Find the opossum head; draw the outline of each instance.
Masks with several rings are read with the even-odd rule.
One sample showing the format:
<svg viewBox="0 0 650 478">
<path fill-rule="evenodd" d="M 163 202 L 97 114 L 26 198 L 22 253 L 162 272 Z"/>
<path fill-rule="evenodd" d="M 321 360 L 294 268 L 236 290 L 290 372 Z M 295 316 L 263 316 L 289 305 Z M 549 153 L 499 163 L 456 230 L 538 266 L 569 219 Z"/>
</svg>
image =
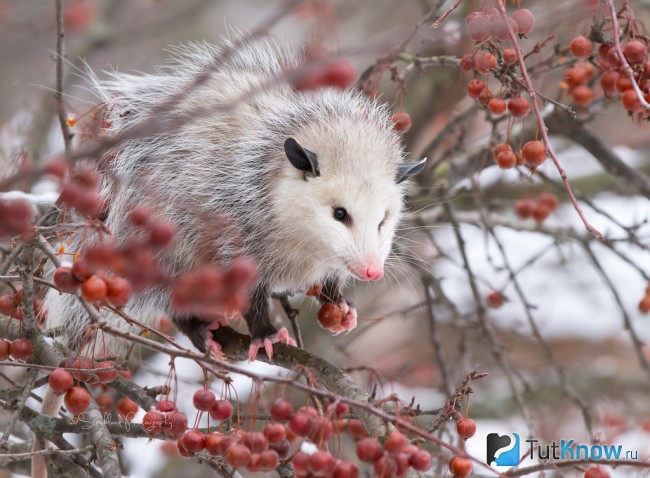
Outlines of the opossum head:
<svg viewBox="0 0 650 478">
<path fill-rule="evenodd" d="M 351 275 L 360 280 L 378 280 L 384 275 L 384 264 L 390 252 L 396 228 L 402 213 L 404 180 L 420 171 L 425 162 L 404 162 L 398 137 L 388 127 L 361 121 L 346 121 L 307 127 L 284 141 L 284 152 L 287 160 L 284 174 L 280 181 L 278 194 L 285 215 L 284 222 L 291 222 L 294 252 L 316 268 L 341 275 Z"/>
</svg>

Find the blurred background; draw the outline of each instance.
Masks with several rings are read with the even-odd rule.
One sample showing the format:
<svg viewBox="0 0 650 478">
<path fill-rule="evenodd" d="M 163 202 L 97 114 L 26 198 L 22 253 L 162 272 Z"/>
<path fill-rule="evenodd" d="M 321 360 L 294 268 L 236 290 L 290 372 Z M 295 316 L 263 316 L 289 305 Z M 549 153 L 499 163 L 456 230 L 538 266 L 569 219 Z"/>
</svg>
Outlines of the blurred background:
<svg viewBox="0 0 650 478">
<path fill-rule="evenodd" d="M 347 294 L 356 303 L 361 319 L 358 328 L 346 336 L 332 337 L 316 325 L 317 307 L 310 299 L 293 298 L 301 308 L 301 326 L 307 349 L 347 369 L 368 388 L 378 383 L 380 396 L 396 392 L 406 404 L 414 397 L 425 411 L 441 407 L 451 391 L 473 370 L 489 372 L 490 376 L 475 384 L 468 413 L 479 422 L 479 433 L 467 443 L 468 452 L 484 457 L 484 436 L 492 432 L 515 432 L 547 441 L 565 438 L 587 444 L 593 437 L 639 451 L 639 458 L 650 458 L 650 370 L 640 364 L 640 354 L 650 361 L 650 318 L 638 309 L 650 275 L 650 200 L 625 180 L 605 170 L 602 164 L 568 134 L 551 130 L 551 140 L 573 186 L 588 202 L 580 200 L 589 221 L 610 239 L 605 244 L 597 242 L 584 229 L 565 192 L 555 186 L 561 177 L 549 160 L 539 170 L 548 180 L 516 170 L 503 172 L 494 165 L 490 152 L 496 134 L 503 135 L 503 123 L 495 133 L 485 113 L 465 92 L 472 75 L 454 65 L 407 70 L 403 108 L 413 118 L 413 126 L 403 139 L 411 160 L 426 155 L 437 166 L 415 184 L 407 201 L 411 211 L 399 233 L 400 239 L 386 278 L 378 284 L 353 284 Z M 102 77 L 102 70 L 148 73 L 168 59 L 167 47 L 190 41 L 217 42 L 230 28 L 250 30 L 285 4 L 279 0 L 70 0 L 65 3 L 66 50 L 65 101 L 70 112 L 79 117 L 98 102 L 86 82 L 87 67 Z M 446 55 L 461 57 L 475 50 L 463 26 L 465 15 L 487 3 L 466 0 L 437 30 L 429 25 L 456 2 L 432 0 L 337 0 L 306 3 L 275 25 L 271 34 L 288 39 L 297 49 L 317 41 L 333 51 L 353 49 L 352 59 L 365 80 L 375 64 L 408 39 L 400 54 L 427 57 Z M 37 163 L 63 149 L 52 92 L 55 82 L 55 45 L 54 2 L 39 0 L 0 0 L 0 167 L 7 171 Z M 536 28 L 521 44 L 526 52 L 545 40 L 541 53 L 530 57 L 535 87 L 552 99 L 569 104 L 561 66 L 568 42 L 578 34 L 588 35 L 599 0 L 537 1 L 519 2 L 535 14 Z M 641 175 L 650 175 L 650 128 L 647 121 L 634 121 L 615 100 L 603 100 L 601 92 L 596 106 L 581 115 L 590 134 Z M 158 444 L 128 439 L 124 453 L 132 476 L 178 476 L 178 466 L 191 468 L 197 464 L 159 460 Z M 540 228 L 531 220 L 519 220 L 512 210 L 515 201 L 551 190 L 561 198 L 560 208 Z M 381 100 L 401 109 L 395 75 L 404 72 L 408 63 L 397 59 L 377 84 Z M 471 288 L 455 232 L 461 233 L 481 301 L 496 290 L 506 299 L 500 308 L 480 307 Z M 147 355 L 135 378 L 141 385 L 158 385 L 166 373 L 166 359 Z M 630 4 L 640 24 L 649 19 L 650 1 L 631 0 Z M 180 369 L 184 380 L 198 385 L 203 380 L 199 369 L 188 364 Z M 485 226 L 485 214 L 490 216 L 498 243 Z M 250 382 L 240 381 L 240 398 L 250 391 Z M 273 374 L 280 371 L 257 363 L 250 366 Z M 523 414 L 513 395 L 513 389 L 526 406 Z M 591 419 L 591 435 L 582 417 L 585 410 Z M 455 434 L 442 429 L 443 439 L 456 440 Z M 277 321 L 287 323 L 281 310 L 276 309 Z M 52 185 L 38 184 L 35 192 L 46 190 Z M 184 476 L 199 476 L 201 466 Z M 425 427 L 431 415 L 418 418 Z M 517 272 L 514 282 L 507 268 Z M 457 213 L 451 221 L 448 207 Z"/>
</svg>

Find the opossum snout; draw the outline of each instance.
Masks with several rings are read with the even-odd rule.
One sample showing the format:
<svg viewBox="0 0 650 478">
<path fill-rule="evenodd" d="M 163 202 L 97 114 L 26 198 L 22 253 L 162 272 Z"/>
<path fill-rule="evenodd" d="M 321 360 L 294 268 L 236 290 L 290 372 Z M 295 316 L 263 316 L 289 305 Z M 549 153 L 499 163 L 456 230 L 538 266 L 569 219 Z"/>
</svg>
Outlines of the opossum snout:
<svg viewBox="0 0 650 478">
<path fill-rule="evenodd" d="M 375 257 L 368 260 L 362 261 L 361 260 L 358 264 L 351 268 L 352 273 L 359 279 L 366 281 L 374 281 L 378 280 L 382 278 L 384 273 L 383 267 L 380 261 Z"/>
</svg>

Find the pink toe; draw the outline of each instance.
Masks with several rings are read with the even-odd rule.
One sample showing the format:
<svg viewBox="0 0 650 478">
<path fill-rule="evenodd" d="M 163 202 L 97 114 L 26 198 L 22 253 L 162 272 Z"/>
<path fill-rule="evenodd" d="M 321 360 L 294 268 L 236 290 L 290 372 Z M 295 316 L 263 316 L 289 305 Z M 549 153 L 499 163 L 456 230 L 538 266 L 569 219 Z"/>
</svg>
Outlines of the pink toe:
<svg viewBox="0 0 650 478">
<path fill-rule="evenodd" d="M 265 338 L 264 341 L 264 346 L 266 353 L 270 360 L 271 357 L 272 359 L 273 353 L 273 341 L 269 338 Z"/>
<path fill-rule="evenodd" d="M 256 341 L 252 342 L 249 348 L 249 352 L 248 357 L 249 362 L 255 361 L 257 356 L 258 351 L 261 345 Z"/>
</svg>

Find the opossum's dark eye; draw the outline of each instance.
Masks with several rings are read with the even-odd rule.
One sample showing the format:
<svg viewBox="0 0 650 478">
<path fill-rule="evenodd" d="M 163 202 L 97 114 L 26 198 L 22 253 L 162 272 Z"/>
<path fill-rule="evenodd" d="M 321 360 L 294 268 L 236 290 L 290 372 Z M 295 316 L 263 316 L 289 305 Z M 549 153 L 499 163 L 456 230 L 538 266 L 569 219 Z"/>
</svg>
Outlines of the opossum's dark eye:
<svg viewBox="0 0 650 478">
<path fill-rule="evenodd" d="M 338 221 L 342 222 L 347 223 L 351 222 L 351 219 L 349 215 L 346 210 L 346 209 L 340 207 L 336 207 L 334 210 L 334 218 Z"/>
</svg>

